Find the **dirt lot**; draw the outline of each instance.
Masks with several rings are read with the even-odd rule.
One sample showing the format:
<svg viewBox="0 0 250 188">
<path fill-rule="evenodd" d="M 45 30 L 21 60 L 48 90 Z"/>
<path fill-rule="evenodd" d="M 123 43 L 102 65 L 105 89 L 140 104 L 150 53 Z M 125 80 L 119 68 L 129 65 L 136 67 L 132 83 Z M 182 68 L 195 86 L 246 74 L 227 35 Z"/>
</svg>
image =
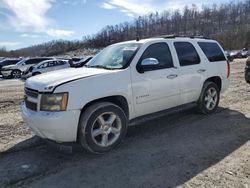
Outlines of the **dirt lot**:
<svg viewBox="0 0 250 188">
<path fill-rule="evenodd" d="M 232 72 L 230 89 L 222 95 L 220 107 L 216 114 L 208 116 L 200 115 L 193 109 L 181 111 L 175 114 L 154 119 L 129 128 L 126 140 L 119 148 L 105 155 L 95 155 L 82 151 L 74 152 L 70 154 L 61 153 L 51 146 L 33 135 L 22 120 L 19 111 L 19 105 L 23 97 L 23 82 L 14 80 L 0 81 L 0 187 L 127 187 L 193 187 L 250 187 L 250 86 L 244 82 L 244 65 L 243 61 L 232 62 Z"/>
</svg>

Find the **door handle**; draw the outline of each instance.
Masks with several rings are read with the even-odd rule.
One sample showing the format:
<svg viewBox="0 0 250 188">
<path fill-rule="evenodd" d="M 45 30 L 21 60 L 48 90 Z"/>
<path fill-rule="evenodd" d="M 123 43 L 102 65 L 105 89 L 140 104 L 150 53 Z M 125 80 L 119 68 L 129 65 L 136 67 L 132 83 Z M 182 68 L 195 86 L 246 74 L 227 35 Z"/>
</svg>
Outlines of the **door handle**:
<svg viewBox="0 0 250 188">
<path fill-rule="evenodd" d="M 167 78 L 169 79 L 173 79 L 178 77 L 178 75 L 174 74 L 172 75 L 168 75 Z"/>
<path fill-rule="evenodd" d="M 196 72 L 201 73 L 203 73 L 207 71 L 204 69 L 200 69 Z"/>
</svg>

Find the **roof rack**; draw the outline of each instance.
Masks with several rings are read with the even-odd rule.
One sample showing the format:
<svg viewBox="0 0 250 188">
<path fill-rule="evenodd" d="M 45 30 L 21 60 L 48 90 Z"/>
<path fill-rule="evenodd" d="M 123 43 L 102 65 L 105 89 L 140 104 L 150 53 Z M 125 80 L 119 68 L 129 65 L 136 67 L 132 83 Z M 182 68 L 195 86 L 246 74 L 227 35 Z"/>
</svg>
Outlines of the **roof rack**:
<svg viewBox="0 0 250 188">
<path fill-rule="evenodd" d="M 173 38 L 188 38 L 193 39 L 197 38 L 202 39 L 212 39 L 207 37 L 201 36 L 192 36 L 178 35 L 163 35 L 161 36 L 151 37 L 154 38 L 162 38 L 166 39 Z"/>
</svg>

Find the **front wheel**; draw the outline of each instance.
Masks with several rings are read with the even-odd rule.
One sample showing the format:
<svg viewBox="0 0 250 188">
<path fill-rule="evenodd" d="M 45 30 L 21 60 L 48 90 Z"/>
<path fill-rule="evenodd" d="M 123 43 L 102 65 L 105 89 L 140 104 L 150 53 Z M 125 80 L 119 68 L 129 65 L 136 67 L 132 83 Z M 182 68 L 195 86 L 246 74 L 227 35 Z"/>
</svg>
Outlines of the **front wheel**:
<svg viewBox="0 0 250 188">
<path fill-rule="evenodd" d="M 203 87 L 200 97 L 198 101 L 198 108 L 201 113 L 205 114 L 209 114 L 213 113 L 217 110 L 220 98 L 220 91 L 217 85 L 213 82 L 206 82 Z"/>
<path fill-rule="evenodd" d="M 21 71 L 19 70 L 13 70 L 11 74 L 11 77 L 14 78 L 21 78 Z"/>
<path fill-rule="evenodd" d="M 127 127 L 127 119 L 126 115 L 122 109 L 118 106 L 112 103 L 108 102 L 101 102 L 92 105 L 86 109 L 81 116 L 79 124 L 79 138 L 78 136 L 80 142 L 83 147 L 91 152 L 96 153 L 104 153 L 109 151 L 116 147 L 124 138 L 126 133 Z"/>
</svg>

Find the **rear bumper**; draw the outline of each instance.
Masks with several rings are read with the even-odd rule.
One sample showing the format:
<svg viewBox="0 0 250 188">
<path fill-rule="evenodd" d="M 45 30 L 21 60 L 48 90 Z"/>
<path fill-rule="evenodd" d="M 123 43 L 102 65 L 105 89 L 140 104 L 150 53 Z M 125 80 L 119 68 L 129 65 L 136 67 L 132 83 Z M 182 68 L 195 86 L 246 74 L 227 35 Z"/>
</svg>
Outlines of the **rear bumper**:
<svg viewBox="0 0 250 188">
<path fill-rule="evenodd" d="M 35 134 L 42 138 L 52 140 L 58 142 L 75 142 L 77 139 L 78 123 L 81 111 L 79 110 L 60 112 L 39 112 L 28 110 L 23 102 L 21 106 L 22 116 L 24 120 L 27 124 L 33 131 Z"/>
</svg>

